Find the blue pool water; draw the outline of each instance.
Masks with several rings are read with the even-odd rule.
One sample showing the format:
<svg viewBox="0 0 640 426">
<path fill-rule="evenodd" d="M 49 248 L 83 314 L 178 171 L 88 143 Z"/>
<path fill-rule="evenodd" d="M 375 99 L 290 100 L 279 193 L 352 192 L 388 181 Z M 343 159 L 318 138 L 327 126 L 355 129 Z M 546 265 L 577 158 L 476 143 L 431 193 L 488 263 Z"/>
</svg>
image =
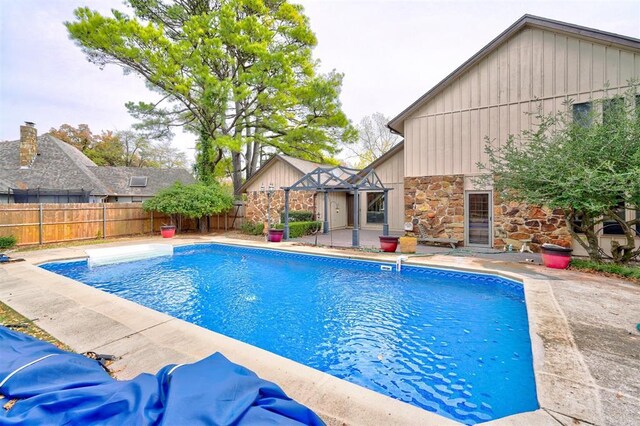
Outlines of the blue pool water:
<svg viewBox="0 0 640 426">
<path fill-rule="evenodd" d="M 262 348 L 381 393 L 468 424 L 472 424 L 538 408 L 533 373 L 531 347 L 522 284 L 494 276 L 406 266 L 400 273 L 380 270 L 380 263 L 306 255 L 214 244 L 177 247 L 173 256 L 92 268 L 84 261 L 44 264 L 44 268 L 176 317 Z"/>
</svg>

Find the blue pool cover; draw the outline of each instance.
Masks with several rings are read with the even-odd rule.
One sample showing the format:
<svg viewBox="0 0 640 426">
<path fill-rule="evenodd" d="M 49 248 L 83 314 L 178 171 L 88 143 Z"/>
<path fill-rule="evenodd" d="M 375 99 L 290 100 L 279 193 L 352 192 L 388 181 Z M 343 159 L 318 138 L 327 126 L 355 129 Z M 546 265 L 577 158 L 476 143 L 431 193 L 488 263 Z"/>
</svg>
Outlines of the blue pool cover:
<svg viewBox="0 0 640 426">
<path fill-rule="evenodd" d="M 259 378 L 255 373 L 230 361 L 218 352 L 193 364 L 165 366 L 156 375 L 142 374 L 129 381 L 118 381 L 110 377 L 97 362 L 78 354 L 68 353 L 50 344 L 0 326 L 0 406 L 15 398 L 16 402 L 11 409 L 0 409 L 0 425 L 87 424 L 115 425 L 132 424 L 155 425 L 199 424 L 234 425 L 244 424 L 323 425 L 322 420 L 309 409 L 289 398 L 277 385 Z"/>
</svg>

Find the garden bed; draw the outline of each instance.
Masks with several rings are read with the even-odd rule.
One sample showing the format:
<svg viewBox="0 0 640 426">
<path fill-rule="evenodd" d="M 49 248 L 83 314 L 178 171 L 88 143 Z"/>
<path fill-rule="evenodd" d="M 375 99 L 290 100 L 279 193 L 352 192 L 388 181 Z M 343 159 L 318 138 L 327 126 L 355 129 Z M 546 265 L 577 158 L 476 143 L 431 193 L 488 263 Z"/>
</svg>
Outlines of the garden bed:
<svg viewBox="0 0 640 426">
<path fill-rule="evenodd" d="M 612 263 L 600 263 L 589 260 L 581 259 L 573 259 L 570 264 L 569 269 L 579 271 L 592 273 L 609 277 L 622 278 L 632 281 L 636 283 L 640 283 L 640 265 L 636 264 L 628 265 L 620 265 Z"/>
</svg>

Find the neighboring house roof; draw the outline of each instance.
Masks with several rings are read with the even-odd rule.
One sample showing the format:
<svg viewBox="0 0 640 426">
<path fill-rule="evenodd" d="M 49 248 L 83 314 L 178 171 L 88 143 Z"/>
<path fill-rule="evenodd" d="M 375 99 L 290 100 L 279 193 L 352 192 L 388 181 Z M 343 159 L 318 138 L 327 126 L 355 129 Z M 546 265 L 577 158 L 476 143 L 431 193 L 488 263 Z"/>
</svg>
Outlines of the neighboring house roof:
<svg viewBox="0 0 640 426">
<path fill-rule="evenodd" d="M 453 82 L 460 76 L 518 32 L 527 26 L 571 35 L 610 45 L 616 45 L 628 49 L 640 51 L 640 39 L 616 34 L 595 29 L 526 14 L 494 39 L 459 67 L 432 88 L 389 122 L 388 127 L 402 135 L 404 131 L 403 122 L 407 117 Z"/>
<path fill-rule="evenodd" d="M 103 193 L 107 190 L 102 183 L 88 168 L 97 166 L 76 148 L 49 135 L 45 134 L 37 138 L 38 148 L 38 153 L 29 168 L 21 169 L 19 162 L 19 153 L 20 141 L 10 141 L 0 142 L 0 179 L 9 187 L 19 189 L 44 188 L 67 189 L 82 189 L 96 193 Z"/>
<path fill-rule="evenodd" d="M 371 168 L 375 168 L 389 159 L 393 156 L 400 151 L 404 149 L 404 139 L 395 145 L 385 153 L 379 157 L 363 169 L 364 170 Z"/>
<path fill-rule="evenodd" d="M 303 175 L 309 173 L 319 167 L 334 167 L 329 165 L 325 165 L 289 156 L 281 154 L 276 154 L 263 164 L 257 172 L 248 179 L 245 182 L 238 190 L 237 193 L 240 194 L 246 191 L 246 189 L 277 161 L 281 161 L 287 164 L 299 172 Z"/>
<path fill-rule="evenodd" d="M 75 189 L 82 189 L 99 196 L 113 195 L 142 196 L 152 196 L 160 190 L 172 185 L 177 181 L 188 184 L 196 181 L 187 170 L 181 169 L 136 168 L 132 167 L 99 167 L 78 149 L 46 133 L 37 138 L 37 155 L 29 168 L 21 169 L 19 162 L 20 140 L 0 142 L 0 193 L 7 193 L 8 188 L 23 189 L 32 189 L 39 188 L 68 190 Z M 147 176 L 146 186 L 129 187 L 130 178 L 135 176 Z"/>
<path fill-rule="evenodd" d="M 194 178 L 187 170 L 178 168 L 170 169 L 126 167 L 108 167 L 96 166 L 89 168 L 104 185 L 108 191 L 97 195 L 126 196 L 153 196 L 159 191 L 172 185 L 176 182 L 180 182 L 184 184 L 190 184 L 195 182 Z M 146 177 L 146 186 L 130 186 L 132 177 Z"/>
</svg>

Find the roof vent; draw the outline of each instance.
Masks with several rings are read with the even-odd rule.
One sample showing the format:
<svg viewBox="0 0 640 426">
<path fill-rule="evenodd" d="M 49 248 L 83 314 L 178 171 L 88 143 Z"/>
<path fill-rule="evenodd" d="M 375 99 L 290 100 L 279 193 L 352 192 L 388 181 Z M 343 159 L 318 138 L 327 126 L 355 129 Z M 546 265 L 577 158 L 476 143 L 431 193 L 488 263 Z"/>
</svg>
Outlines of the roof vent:
<svg viewBox="0 0 640 426">
<path fill-rule="evenodd" d="M 132 176 L 130 179 L 129 183 L 129 187 L 146 187 L 148 178 L 145 176 Z"/>
</svg>

